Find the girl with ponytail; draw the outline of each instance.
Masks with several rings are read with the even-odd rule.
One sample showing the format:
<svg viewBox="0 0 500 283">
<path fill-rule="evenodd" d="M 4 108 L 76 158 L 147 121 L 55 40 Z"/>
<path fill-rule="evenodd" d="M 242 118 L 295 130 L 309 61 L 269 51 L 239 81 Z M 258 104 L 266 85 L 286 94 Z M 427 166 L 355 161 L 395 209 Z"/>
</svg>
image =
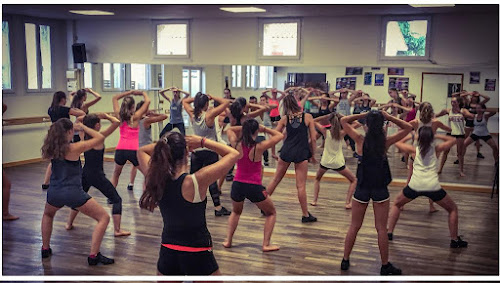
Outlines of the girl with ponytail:
<svg viewBox="0 0 500 283">
<path fill-rule="evenodd" d="M 344 251 L 344 256 L 341 263 L 341 270 L 348 270 L 350 265 L 349 258 L 355 242 L 357 234 L 362 224 L 370 199 L 372 199 L 375 217 L 375 224 L 377 232 L 382 265 L 380 275 L 401 275 L 401 270 L 392 265 L 389 261 L 388 246 L 387 223 L 390 202 L 389 192 L 387 187 L 392 180 L 386 153 L 387 149 L 393 144 L 406 136 L 412 130 L 412 126 L 408 123 L 393 116 L 384 111 L 373 110 L 365 113 L 347 116 L 341 118 L 341 124 L 345 132 L 355 140 L 357 152 L 360 156 L 358 160 L 357 179 L 357 185 L 354 194 L 352 205 L 352 220 L 346 237 Z M 386 137 L 384 129 L 384 119 L 397 125 L 401 129 L 396 133 Z M 361 135 L 351 124 L 352 122 L 366 117 L 365 136 Z"/>
<path fill-rule="evenodd" d="M 239 151 L 239 156 L 236 171 L 231 190 L 231 198 L 233 201 L 233 209 L 228 222 L 228 230 L 226 239 L 223 244 L 226 248 L 232 247 L 232 240 L 242 212 L 245 198 L 256 204 L 266 217 L 264 228 L 264 238 L 261 251 L 266 252 L 279 250 L 279 246 L 271 245 L 270 241 L 272 232 L 276 221 L 276 211 L 273 203 L 267 193 L 266 189 L 262 184 L 262 159 L 263 153 L 283 139 L 283 134 L 275 130 L 262 126 L 254 119 L 247 119 L 242 126 L 236 126 L 230 127 L 227 131 L 228 137 L 232 147 Z M 256 140 L 259 132 L 270 135 L 270 138 L 257 143 Z"/>
<path fill-rule="evenodd" d="M 204 137 L 196 136 L 185 136 L 176 132 L 167 132 L 158 142 L 141 147 L 138 151 L 138 157 L 141 170 L 146 173 L 146 188 L 141 197 L 139 203 L 141 208 L 153 211 L 158 205 L 163 219 L 163 225 L 162 241 L 158 263 L 158 273 L 164 275 L 220 275 L 220 271 L 212 251 L 212 241 L 210 233 L 207 228 L 205 215 L 207 199 L 207 188 L 224 174 L 236 161 L 239 154 L 235 149 Z M 193 174 L 189 174 L 188 159 L 188 152 L 205 147 L 222 156 L 220 160 L 199 170 Z"/>
<path fill-rule="evenodd" d="M 89 108 L 101 100 L 101 98 L 100 94 L 96 92 L 89 88 L 85 88 L 87 89 L 81 89 L 75 92 L 71 92 L 69 96 L 72 96 L 71 108 L 74 108 L 82 110 L 85 114 L 89 114 Z M 91 101 L 87 103 L 84 102 L 87 100 L 87 93 L 91 93 L 96 98 Z M 76 142 L 81 140 L 80 133 L 76 131 L 74 136 L 73 141 Z"/>
</svg>

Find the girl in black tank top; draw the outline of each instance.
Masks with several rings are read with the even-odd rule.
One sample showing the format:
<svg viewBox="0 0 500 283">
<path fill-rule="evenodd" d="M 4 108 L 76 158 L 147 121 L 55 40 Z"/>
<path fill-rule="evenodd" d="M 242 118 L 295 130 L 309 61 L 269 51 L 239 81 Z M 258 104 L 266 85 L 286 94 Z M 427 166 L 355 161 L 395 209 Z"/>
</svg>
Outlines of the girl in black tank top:
<svg viewBox="0 0 500 283">
<path fill-rule="evenodd" d="M 159 273 L 166 275 L 220 275 L 219 269 L 212 251 L 212 239 L 206 225 L 205 213 L 207 200 L 206 196 L 208 186 L 217 180 L 237 161 L 239 154 L 235 149 L 212 140 L 196 136 L 185 136 L 176 132 L 168 132 L 158 142 L 141 147 L 138 151 L 138 158 L 141 169 L 148 173 L 146 179 L 146 189 L 139 200 L 140 207 L 153 211 L 155 207 L 159 206 L 164 224 L 159 258 L 157 266 Z M 199 170 L 193 174 L 189 174 L 187 149 L 191 151 L 200 147 L 205 147 L 222 156 L 220 160 Z"/>
</svg>

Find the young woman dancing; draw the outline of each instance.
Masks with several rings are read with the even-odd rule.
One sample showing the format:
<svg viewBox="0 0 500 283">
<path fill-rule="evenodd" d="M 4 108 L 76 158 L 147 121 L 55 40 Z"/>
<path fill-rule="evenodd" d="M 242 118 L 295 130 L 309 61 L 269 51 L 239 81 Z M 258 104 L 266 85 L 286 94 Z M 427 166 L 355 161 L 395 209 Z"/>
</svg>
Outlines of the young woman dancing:
<svg viewBox="0 0 500 283">
<path fill-rule="evenodd" d="M 175 87 L 171 87 L 160 91 L 160 95 L 162 95 L 170 104 L 170 120 L 169 122 L 160 133 L 161 138 L 166 132 L 170 131 L 174 128 L 178 128 L 181 133 L 185 136 L 185 126 L 183 121 L 182 112 L 183 108 L 182 105 L 182 101 L 190 96 L 190 93 L 184 91 Z M 173 99 L 171 99 L 164 93 L 168 91 L 173 91 Z M 185 94 L 181 99 L 180 93 Z"/>
<path fill-rule="evenodd" d="M 341 124 L 345 132 L 353 137 L 356 143 L 356 147 L 360 156 L 358 160 L 357 179 L 357 184 L 352 203 L 352 220 L 345 240 L 344 255 L 341 264 L 341 270 L 348 270 L 350 265 L 349 258 L 355 242 L 357 234 L 362 225 L 365 213 L 369 203 L 372 198 L 375 217 L 375 222 L 378 238 L 378 244 L 380 252 L 382 265 L 380 272 L 381 275 L 401 275 L 401 270 L 392 265 L 389 261 L 389 254 L 387 228 L 388 215 L 390 204 L 389 192 L 387 187 L 392 179 L 386 152 L 390 146 L 407 135 L 412 130 L 412 126 L 408 123 L 393 116 L 384 111 L 373 111 L 344 117 L 341 120 Z M 402 128 L 397 133 L 386 137 L 383 126 L 384 124 L 384 118 Z M 366 122 L 365 129 L 366 135 L 363 136 L 349 123 L 366 117 Z"/>
<path fill-rule="evenodd" d="M 346 166 L 342 148 L 342 143 L 343 137 L 346 133 L 342 128 L 340 123 L 341 115 L 333 113 L 327 117 L 331 126 L 329 130 L 322 127 L 316 127 L 326 139 L 325 140 L 325 146 L 318 170 L 316 176 L 314 184 L 314 198 L 311 205 L 316 206 L 317 204 L 320 188 L 320 182 L 324 174 L 330 169 L 336 171 L 347 179 L 350 183 L 347 194 L 345 206 L 346 209 L 351 209 L 352 205 L 351 201 L 357 182 L 356 178 L 352 172 Z"/>
<path fill-rule="evenodd" d="M 158 205 L 163 219 L 162 241 L 157 265 L 158 275 L 220 275 L 220 271 L 212 251 L 212 241 L 210 233 L 207 228 L 205 215 L 207 200 L 207 188 L 228 171 L 238 158 L 239 153 L 235 149 L 205 137 L 195 136 L 185 136 L 176 132 L 168 132 L 156 143 L 139 148 L 138 157 L 142 171 L 146 172 L 146 189 L 140 199 L 139 206 L 152 212 Z M 210 165 L 203 167 L 193 174 L 189 174 L 188 159 L 188 152 L 200 148 L 206 148 L 223 157 Z"/>
<path fill-rule="evenodd" d="M 137 158 L 137 150 L 139 146 L 139 123 L 142 116 L 147 112 L 150 102 L 148 95 L 142 91 L 132 90 L 115 95 L 112 99 L 115 115 L 119 117 L 121 122 L 120 129 L 120 138 L 116 147 L 114 159 L 115 163 L 115 167 L 111 181 L 114 187 L 117 188 L 120 175 L 127 160 L 131 162 L 135 168 L 139 166 Z M 140 109 L 136 110 L 134 98 L 129 95 L 143 96 L 144 103 Z M 131 173 L 128 190 L 132 190 L 135 177 Z M 121 106 L 119 106 L 118 101 L 123 98 Z"/>
<path fill-rule="evenodd" d="M 415 158 L 413 165 L 413 173 L 408 184 L 398 195 L 395 200 L 390 212 L 389 223 L 389 230 L 391 240 L 395 226 L 400 214 L 400 207 L 420 196 L 425 196 L 438 204 L 448 211 L 449 215 L 448 220 L 451 239 L 450 248 L 456 248 L 467 247 L 467 242 L 462 240 L 458 235 L 458 210 L 456 204 L 446 192 L 440 187 L 438 175 L 436 171 L 437 163 L 437 154 L 452 147 L 455 142 L 455 138 L 448 136 L 435 136 L 431 127 L 425 126 L 418 129 L 418 147 L 401 142 L 397 142 L 396 145 L 402 151 L 410 154 L 414 154 Z M 443 139 L 444 143 L 436 144 L 435 138 Z"/>
<path fill-rule="evenodd" d="M 113 259 L 103 256 L 100 252 L 101 243 L 110 218 L 102 206 L 101 206 L 82 189 L 82 174 L 80 158 L 80 154 L 97 146 L 103 143 L 104 137 L 102 134 L 79 123 L 74 125 L 68 118 L 61 118 L 57 122 L 53 123 L 49 129 L 42 148 L 42 157 L 45 159 L 51 159 L 52 167 L 51 183 L 47 193 L 47 200 L 42 220 L 41 230 L 42 234 L 42 248 L 41 252 L 42 258 L 47 258 L 51 256 L 52 252 L 50 245 L 50 240 L 52 232 L 54 218 L 57 211 L 64 206 L 76 209 L 93 218 L 97 221 L 92 237 L 92 242 L 88 259 L 88 265 L 107 264 L 115 263 Z M 90 139 L 74 143 L 69 143 L 73 140 L 74 128 L 78 130 L 82 130 L 91 137 Z"/>
<path fill-rule="evenodd" d="M 194 98 L 188 98 L 183 100 L 183 104 L 184 108 L 190 117 L 192 124 L 193 130 L 196 135 L 201 136 L 214 141 L 218 141 L 217 136 L 215 122 L 216 117 L 224 111 L 229 106 L 230 100 L 217 97 L 212 97 L 199 91 Z M 218 153 L 208 148 L 200 148 L 191 153 L 191 174 L 193 174 L 204 167 L 216 163 L 219 158 Z M 220 191 L 216 181 L 209 185 L 209 190 L 215 209 L 215 216 L 226 216 L 232 213 L 220 204 Z M 212 99 L 219 104 L 218 106 L 209 110 L 209 100 Z M 190 106 L 194 101 L 194 109 Z"/>
<path fill-rule="evenodd" d="M 493 152 L 493 157 L 495 161 L 495 166 L 498 166 L 499 154 L 498 147 L 488 130 L 487 125 L 489 119 L 496 114 L 496 111 L 490 111 L 487 113 L 485 113 L 487 107 L 483 104 L 476 104 L 476 110 L 475 108 L 476 115 L 474 115 L 473 122 L 474 127 L 471 135 L 465 139 L 464 144 L 464 156 L 468 146 L 474 142 L 479 142 L 477 141 L 482 140 L 488 144 L 492 148 Z"/>
<path fill-rule="evenodd" d="M 302 212 L 302 222 L 314 222 L 318 219 L 308 212 L 307 201 L 306 186 L 308 159 L 315 165 L 314 152 L 316 147 L 315 128 L 314 121 L 311 114 L 303 113 L 294 96 L 288 95 L 282 101 L 284 115 L 279 122 L 275 130 L 281 132 L 286 128 L 287 135 L 282 147 L 275 174 L 273 178 L 267 187 L 268 195 L 272 195 L 277 186 L 285 175 L 286 171 L 292 162 L 295 164 L 296 184 L 298 197 Z"/>
<path fill-rule="evenodd" d="M 112 208 L 112 215 L 114 226 L 114 237 L 127 236 L 132 233 L 121 229 L 122 204 L 122 200 L 112 183 L 106 178 L 103 168 L 104 149 L 105 150 L 104 142 L 103 142 L 84 152 L 85 160 L 85 164 L 83 168 L 82 183 L 83 189 L 87 194 L 91 186 L 95 187 L 97 189 L 110 200 L 113 205 Z M 111 125 L 106 129 L 100 132 L 105 138 L 112 134 L 119 126 L 120 122 L 116 117 L 103 113 L 86 115 L 83 120 L 83 124 L 89 128 L 99 132 L 101 129 L 101 118 L 111 122 Z M 75 219 L 78 214 L 78 210 L 72 210 L 67 221 L 65 228 L 69 230 L 73 229 L 73 224 Z M 87 134 L 84 139 L 87 140 L 91 138 L 91 136 Z"/>
<path fill-rule="evenodd" d="M 48 114 L 50 117 L 52 124 L 61 118 L 70 118 L 70 115 L 77 117 L 84 116 L 85 112 L 79 109 L 75 108 L 70 108 L 65 106 L 67 102 L 66 93 L 60 91 L 56 91 L 53 96 L 53 100 L 51 105 L 48 109 Z M 49 189 L 49 183 L 51 175 L 51 162 L 47 166 L 44 181 L 41 186 L 43 190 Z"/>
<path fill-rule="evenodd" d="M 275 88 L 271 88 L 273 89 L 266 90 L 262 92 L 262 95 L 265 95 L 268 99 L 268 104 L 271 105 L 275 105 L 275 108 L 271 109 L 269 115 L 270 113 L 271 122 L 275 125 L 279 122 L 281 118 L 280 114 L 279 109 L 278 110 L 281 101 L 286 95 L 287 94 L 283 91 L 278 90 Z M 272 157 L 277 160 L 278 158 L 275 151 L 275 146 L 271 148 Z M 271 97 L 268 96 L 267 92 L 271 92 Z M 278 98 L 278 94 L 279 92 L 280 96 Z"/>
<path fill-rule="evenodd" d="M 89 112 L 89 107 L 93 106 L 94 105 L 101 100 L 101 95 L 98 93 L 89 88 L 85 88 L 87 89 L 81 89 L 75 92 L 70 93 L 70 96 L 72 96 L 71 108 L 74 108 L 82 110 L 86 114 L 90 113 Z M 81 140 L 80 134 L 77 130 L 75 133 L 73 141 L 77 142 Z M 91 93 L 95 98 L 91 101 L 86 103 L 85 102 L 87 99 L 87 93 Z"/>
<path fill-rule="evenodd" d="M 476 110 L 478 105 L 485 105 L 490 99 L 490 97 L 482 94 L 476 91 L 468 92 L 465 91 L 460 94 L 460 96 L 465 98 L 470 97 L 466 106 L 471 114 L 477 114 Z M 470 136 L 474 129 L 474 119 L 466 119 L 465 124 L 465 132 L 466 138 Z M 480 151 L 480 141 L 475 139 L 475 143 L 477 152 L 477 158 L 484 158 Z M 483 97 L 483 100 L 480 98 Z"/>
<path fill-rule="evenodd" d="M 228 230 L 226 239 L 223 244 L 226 248 L 232 247 L 232 240 L 240 218 L 243 209 L 244 201 L 246 198 L 257 205 L 257 207 L 263 211 L 266 218 L 264 229 L 264 238 L 262 248 L 264 252 L 279 250 L 279 246 L 271 245 L 270 241 L 272 233 L 276 220 L 276 211 L 273 203 L 262 184 L 262 156 L 265 151 L 283 139 L 283 134 L 277 131 L 259 125 L 257 121 L 253 119 L 249 119 L 243 123 L 243 126 L 233 126 L 228 129 L 228 137 L 231 142 L 231 146 L 238 150 L 240 159 L 237 162 L 236 174 L 232 184 L 231 193 L 231 198 L 233 202 L 233 209 L 228 221 Z M 259 132 L 265 133 L 270 135 L 270 139 L 257 143 L 256 140 Z"/>
</svg>

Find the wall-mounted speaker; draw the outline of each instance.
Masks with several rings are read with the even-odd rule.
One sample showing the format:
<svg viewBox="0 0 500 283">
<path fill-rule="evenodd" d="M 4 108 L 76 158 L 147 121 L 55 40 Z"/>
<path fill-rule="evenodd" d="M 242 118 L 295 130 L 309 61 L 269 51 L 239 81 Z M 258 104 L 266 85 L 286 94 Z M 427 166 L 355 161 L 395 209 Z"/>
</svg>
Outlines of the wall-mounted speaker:
<svg viewBox="0 0 500 283">
<path fill-rule="evenodd" d="M 74 63 L 82 63 L 87 62 L 87 59 L 85 45 L 84 43 L 76 43 L 72 45 L 73 55 Z"/>
</svg>

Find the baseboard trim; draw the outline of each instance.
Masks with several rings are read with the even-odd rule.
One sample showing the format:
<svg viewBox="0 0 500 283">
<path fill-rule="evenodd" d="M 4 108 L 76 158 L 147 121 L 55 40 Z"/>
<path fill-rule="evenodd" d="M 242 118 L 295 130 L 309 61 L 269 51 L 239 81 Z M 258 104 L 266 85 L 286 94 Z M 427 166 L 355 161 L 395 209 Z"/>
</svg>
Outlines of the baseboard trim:
<svg viewBox="0 0 500 283">
<path fill-rule="evenodd" d="M 5 168 L 17 166 L 28 164 L 35 163 L 43 161 L 43 159 L 41 158 L 34 158 L 36 159 L 31 159 L 19 161 L 4 163 L 2 165 L 3 168 Z"/>
</svg>

